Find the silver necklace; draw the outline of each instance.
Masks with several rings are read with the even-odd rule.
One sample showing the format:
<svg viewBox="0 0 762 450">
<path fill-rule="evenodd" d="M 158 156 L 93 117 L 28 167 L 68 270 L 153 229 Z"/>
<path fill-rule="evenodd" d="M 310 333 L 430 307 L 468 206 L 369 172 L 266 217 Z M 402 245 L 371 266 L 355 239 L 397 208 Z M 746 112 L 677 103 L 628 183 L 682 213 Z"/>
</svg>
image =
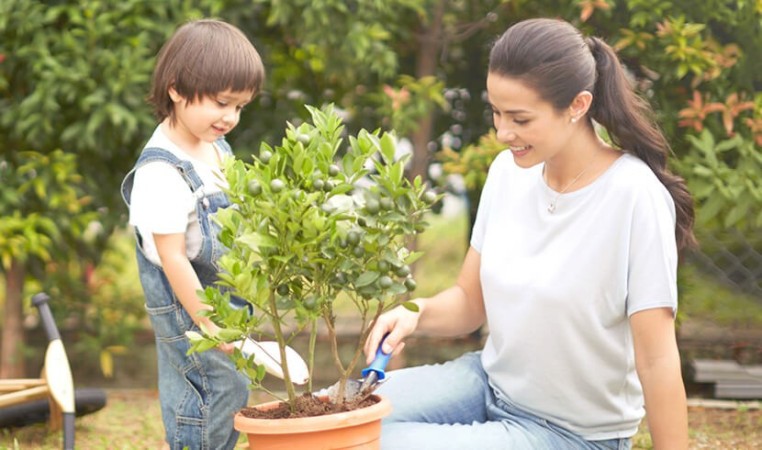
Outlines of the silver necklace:
<svg viewBox="0 0 762 450">
<path fill-rule="evenodd" d="M 554 213 L 556 209 L 557 203 L 561 195 L 563 194 L 574 185 L 591 166 L 595 158 L 593 158 L 583 170 L 568 184 L 559 192 L 556 195 L 549 204 L 547 209 L 550 214 Z"/>
</svg>

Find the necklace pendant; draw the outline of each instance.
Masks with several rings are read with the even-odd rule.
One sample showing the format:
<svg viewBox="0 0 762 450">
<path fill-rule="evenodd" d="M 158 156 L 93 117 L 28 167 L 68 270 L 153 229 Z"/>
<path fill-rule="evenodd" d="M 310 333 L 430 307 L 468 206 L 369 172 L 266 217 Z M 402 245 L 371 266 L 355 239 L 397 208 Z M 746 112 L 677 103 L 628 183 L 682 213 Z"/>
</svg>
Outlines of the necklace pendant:
<svg viewBox="0 0 762 450">
<path fill-rule="evenodd" d="M 547 209 L 549 213 L 553 214 L 556 208 L 556 206 L 555 202 L 549 204 Z"/>
</svg>

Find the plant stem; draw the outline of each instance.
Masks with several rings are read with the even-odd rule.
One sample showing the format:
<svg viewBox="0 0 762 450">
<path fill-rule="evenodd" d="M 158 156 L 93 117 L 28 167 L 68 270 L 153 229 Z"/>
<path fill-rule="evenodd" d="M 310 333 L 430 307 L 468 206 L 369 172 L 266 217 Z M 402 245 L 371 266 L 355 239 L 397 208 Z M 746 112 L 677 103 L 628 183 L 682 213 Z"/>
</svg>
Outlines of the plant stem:
<svg viewBox="0 0 762 450">
<path fill-rule="evenodd" d="M 333 321 L 333 316 L 331 308 L 328 306 L 324 312 L 324 319 L 327 326 L 329 337 L 329 341 L 331 344 L 331 350 L 335 366 L 338 370 L 340 374 L 339 383 L 339 389 L 336 403 L 339 404 L 344 403 L 344 396 L 346 388 L 346 383 L 350 372 L 345 369 L 339 355 L 337 336 Z"/>
<path fill-rule="evenodd" d="M 315 352 L 317 336 L 317 323 L 315 318 L 311 322 L 311 326 L 309 343 L 308 356 L 308 363 L 309 379 L 307 389 L 311 393 L 313 389 L 313 382 L 314 364 Z"/>
<path fill-rule="evenodd" d="M 281 361 L 281 367 L 283 371 L 283 378 L 288 396 L 288 403 L 291 411 L 294 412 L 296 405 L 296 394 L 293 382 L 291 381 L 288 365 L 286 350 L 286 345 L 282 329 L 281 328 L 281 321 L 279 316 L 275 298 L 275 294 L 271 292 L 269 298 L 269 307 L 272 312 L 272 324 L 276 340 L 278 342 Z"/>
</svg>

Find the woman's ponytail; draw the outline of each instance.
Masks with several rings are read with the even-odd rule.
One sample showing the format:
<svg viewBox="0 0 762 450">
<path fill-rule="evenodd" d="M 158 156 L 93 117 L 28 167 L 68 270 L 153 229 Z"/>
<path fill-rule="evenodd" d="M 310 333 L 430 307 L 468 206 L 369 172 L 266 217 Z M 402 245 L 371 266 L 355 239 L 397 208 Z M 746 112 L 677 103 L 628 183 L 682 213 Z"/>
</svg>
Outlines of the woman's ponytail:
<svg viewBox="0 0 762 450">
<path fill-rule="evenodd" d="M 604 127 L 608 132 L 613 144 L 625 151 L 632 153 L 647 164 L 672 196 L 676 210 L 676 238 L 678 249 L 690 248 L 697 244 L 693 233 L 694 213 L 692 196 L 687 189 L 684 180 L 667 169 L 667 160 L 670 149 L 669 144 L 652 116 L 652 111 L 647 102 L 635 93 L 624 71 L 616 54 L 610 46 L 596 37 L 589 37 L 586 41 L 596 62 L 596 81 L 593 90 L 593 101 L 590 111 L 590 117 Z"/>
</svg>

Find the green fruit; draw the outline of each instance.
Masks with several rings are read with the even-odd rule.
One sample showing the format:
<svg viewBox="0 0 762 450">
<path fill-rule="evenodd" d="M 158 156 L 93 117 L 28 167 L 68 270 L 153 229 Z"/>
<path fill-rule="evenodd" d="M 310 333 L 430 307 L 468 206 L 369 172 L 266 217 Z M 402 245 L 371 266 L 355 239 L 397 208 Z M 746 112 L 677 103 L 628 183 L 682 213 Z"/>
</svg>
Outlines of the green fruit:
<svg viewBox="0 0 762 450">
<path fill-rule="evenodd" d="M 372 198 L 367 201 L 365 208 L 369 213 L 374 214 L 378 213 L 380 209 L 380 205 L 378 200 Z"/>
<path fill-rule="evenodd" d="M 260 183 L 256 180 L 251 180 L 248 184 L 248 191 L 250 195 L 255 196 L 259 195 L 262 191 L 262 189 Z"/>
<path fill-rule="evenodd" d="M 323 186 L 323 191 L 325 192 L 329 192 L 333 190 L 335 186 L 335 184 L 333 181 L 329 180 L 325 182 Z"/>
<path fill-rule="evenodd" d="M 285 187 L 285 183 L 281 180 L 276 178 L 272 180 L 270 184 L 270 188 L 273 193 L 278 193 L 282 191 Z"/>
<path fill-rule="evenodd" d="M 312 181 L 314 182 L 312 184 L 314 189 L 317 190 L 322 190 L 325 184 L 323 180 L 319 178 L 316 179 Z"/>
<path fill-rule="evenodd" d="M 270 151 L 266 150 L 262 150 L 264 151 L 260 152 L 259 158 L 262 163 L 267 164 L 268 164 L 273 155 Z"/>
<path fill-rule="evenodd" d="M 432 191 L 426 191 L 423 195 L 422 199 L 423 198 L 424 202 L 429 203 L 427 204 L 432 204 L 436 201 L 437 197 L 436 193 Z"/>
<path fill-rule="evenodd" d="M 406 278 L 404 282 L 404 286 L 406 287 L 408 291 L 413 291 L 417 288 L 417 284 L 414 279 L 410 278 Z"/>
<path fill-rule="evenodd" d="M 335 275 L 335 280 L 338 284 L 343 285 L 347 283 L 347 278 L 345 273 L 341 272 L 340 272 Z"/>
<path fill-rule="evenodd" d="M 313 310 L 317 307 L 318 303 L 318 299 L 316 295 L 310 295 L 304 300 L 303 304 L 305 308 L 309 310 Z"/>
<path fill-rule="evenodd" d="M 387 289 L 392 286 L 393 282 L 393 280 L 388 276 L 384 276 L 380 277 L 378 282 L 380 287 L 383 289 Z"/>
<path fill-rule="evenodd" d="M 280 285 L 279 285 L 277 289 L 277 293 L 282 296 L 286 296 L 289 292 L 289 288 L 288 285 L 284 284 Z"/>
<path fill-rule="evenodd" d="M 380 200 L 380 205 L 381 209 L 385 210 L 389 210 L 393 209 L 394 205 L 394 204 L 393 200 L 387 197 L 382 197 Z"/>
<path fill-rule="evenodd" d="M 378 262 L 378 268 L 379 272 L 384 273 L 388 272 L 390 266 L 388 262 L 384 260 L 382 260 Z"/>
<path fill-rule="evenodd" d="M 357 257 L 362 257 L 364 254 L 364 249 L 360 246 L 358 246 L 353 248 L 353 254 Z"/>
<path fill-rule="evenodd" d="M 350 245 L 355 246 L 359 243 L 360 239 L 360 234 L 355 231 L 350 231 L 347 235 L 347 241 Z"/>
<path fill-rule="evenodd" d="M 331 176 L 336 176 L 340 173 L 340 169 L 337 165 L 333 164 L 329 166 L 328 170 L 328 174 Z"/>
<path fill-rule="evenodd" d="M 410 273 L 410 267 L 407 265 L 403 265 L 396 270 L 396 274 L 401 277 L 405 277 L 409 275 Z"/>
</svg>

